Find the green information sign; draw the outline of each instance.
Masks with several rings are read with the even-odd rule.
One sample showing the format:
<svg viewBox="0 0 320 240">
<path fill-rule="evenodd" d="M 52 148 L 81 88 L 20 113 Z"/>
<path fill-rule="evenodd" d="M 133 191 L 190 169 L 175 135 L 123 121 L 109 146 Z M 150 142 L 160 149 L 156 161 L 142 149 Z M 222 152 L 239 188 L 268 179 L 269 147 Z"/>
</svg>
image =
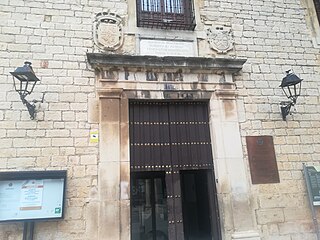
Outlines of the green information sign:
<svg viewBox="0 0 320 240">
<path fill-rule="evenodd" d="M 320 206 L 320 166 L 307 166 L 303 163 L 303 171 L 306 182 L 309 201 L 312 214 L 313 221 L 317 238 L 317 240 L 320 240 L 320 235 L 317 217 L 316 210 L 315 212 L 314 206 Z"/>
<path fill-rule="evenodd" d="M 308 193 L 311 194 L 313 206 L 320 206 L 320 166 L 306 166 L 306 171 L 307 173 L 306 180 L 309 181 L 310 186 L 309 184 L 310 189 L 307 190 L 311 191 Z"/>
</svg>

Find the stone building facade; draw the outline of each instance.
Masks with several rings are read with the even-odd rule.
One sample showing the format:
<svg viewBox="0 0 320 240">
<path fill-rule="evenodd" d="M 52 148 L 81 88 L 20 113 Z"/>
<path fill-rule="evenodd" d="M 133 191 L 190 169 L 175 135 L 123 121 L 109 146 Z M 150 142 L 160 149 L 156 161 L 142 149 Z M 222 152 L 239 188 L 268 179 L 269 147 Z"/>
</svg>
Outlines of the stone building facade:
<svg viewBox="0 0 320 240">
<path fill-rule="evenodd" d="M 302 168 L 303 164 L 320 165 L 320 99 L 319 24 L 314 3 L 310 0 L 240 1 L 221 1 L 195 0 L 191 2 L 146 0 L 113 1 L 89 0 L 0 0 L 0 85 L 0 171 L 67 170 L 65 217 L 59 221 L 35 222 L 34 239 L 40 240 L 53 239 L 119 239 L 124 240 L 133 239 L 134 226 L 132 192 L 133 176 L 145 166 L 145 172 L 165 172 L 166 176 L 183 171 L 199 170 L 202 163 L 174 171 L 175 165 L 165 166 L 132 164 L 134 139 L 130 137 L 132 118 L 131 103 L 203 103 L 207 105 L 212 157 L 210 167 L 204 168 L 213 174 L 206 183 L 211 186 L 206 194 L 210 207 L 210 236 L 222 239 L 276 239 L 285 240 L 316 239 Z M 280 181 L 276 183 L 252 184 L 246 136 L 272 136 L 276 161 Z M 31 61 L 34 71 L 40 80 L 29 99 L 40 99 L 44 93 L 44 102 L 35 102 L 37 113 L 32 121 L 14 88 L 11 73 L 26 60 Z M 292 69 L 303 80 L 301 94 L 295 106 L 296 110 L 283 122 L 278 104 L 286 98 L 279 86 L 288 69 Z M 168 189 L 166 198 L 179 213 L 163 213 L 168 239 L 187 239 L 188 234 L 181 214 L 186 212 L 178 189 L 171 202 Z M 1 222 L 0 227 L 0 239 L 13 240 L 22 238 L 24 224 Z M 180 10 L 167 10 L 167 3 L 183 6 Z M 162 2 L 163 10 L 151 9 L 152 3 Z M 152 18 L 144 13 L 152 11 L 157 12 Z M 98 135 L 98 141 L 93 140 L 92 134 Z M 188 12 L 187 18 L 177 19 Z M 214 216 L 218 221 L 212 223 Z"/>
</svg>

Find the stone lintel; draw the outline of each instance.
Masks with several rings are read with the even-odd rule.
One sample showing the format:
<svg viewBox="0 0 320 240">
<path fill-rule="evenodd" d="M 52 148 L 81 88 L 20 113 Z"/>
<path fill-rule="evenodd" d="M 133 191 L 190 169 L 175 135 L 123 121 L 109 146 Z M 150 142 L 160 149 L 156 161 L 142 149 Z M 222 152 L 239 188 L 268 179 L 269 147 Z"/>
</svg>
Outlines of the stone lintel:
<svg viewBox="0 0 320 240">
<path fill-rule="evenodd" d="M 214 72 L 218 72 L 235 73 L 241 70 L 243 65 L 246 61 L 246 59 L 222 58 L 189 57 L 185 57 L 167 56 L 163 57 L 153 56 L 124 55 L 111 54 L 95 53 L 87 53 L 88 61 L 93 68 L 98 69 L 107 67 L 116 69 L 121 68 L 137 68 L 150 69 L 157 68 L 164 69 L 178 69 L 197 70 L 201 70 Z"/>
</svg>

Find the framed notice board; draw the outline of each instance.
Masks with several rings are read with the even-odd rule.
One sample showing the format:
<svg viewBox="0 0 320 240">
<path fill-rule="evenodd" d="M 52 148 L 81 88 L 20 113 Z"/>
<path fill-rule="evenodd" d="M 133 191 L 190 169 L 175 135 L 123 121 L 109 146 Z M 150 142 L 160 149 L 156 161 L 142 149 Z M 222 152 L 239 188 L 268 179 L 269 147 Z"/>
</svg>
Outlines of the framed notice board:
<svg viewBox="0 0 320 240">
<path fill-rule="evenodd" d="M 317 239 L 320 240 L 320 235 L 317 217 L 315 207 L 320 206 L 320 166 L 307 166 L 303 163 L 303 171 L 306 183 L 308 196 L 309 201 L 312 214 L 313 223 L 315 228 L 316 236 L 317 234 Z"/>
<path fill-rule="evenodd" d="M 246 139 L 248 155 L 252 184 L 260 184 L 275 183 L 279 183 L 280 181 L 276 159 L 273 141 L 273 136 L 247 136 Z"/>
<path fill-rule="evenodd" d="M 315 206 L 320 206 L 320 166 L 305 166 L 304 171 L 305 178 L 307 182 L 308 192 L 312 201 L 312 205 Z"/>
<path fill-rule="evenodd" d="M 22 171 L 20 172 L 0 172 L 0 222 L 17 221 L 32 221 L 43 220 L 62 219 L 64 215 L 65 185 L 66 187 L 66 171 Z"/>
</svg>

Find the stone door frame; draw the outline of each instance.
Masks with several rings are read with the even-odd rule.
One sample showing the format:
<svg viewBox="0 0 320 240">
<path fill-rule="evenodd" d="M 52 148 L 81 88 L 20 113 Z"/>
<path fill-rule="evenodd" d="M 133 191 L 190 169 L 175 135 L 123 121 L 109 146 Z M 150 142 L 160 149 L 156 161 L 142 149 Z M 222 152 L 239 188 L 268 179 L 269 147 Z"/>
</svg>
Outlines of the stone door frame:
<svg viewBox="0 0 320 240">
<path fill-rule="evenodd" d="M 250 200 L 251 196 L 247 164 L 244 160 L 239 124 L 239 113 L 236 87 L 232 76 L 240 71 L 245 60 L 167 57 L 133 56 L 118 56 L 102 54 L 87 54 L 89 62 L 96 70 L 99 113 L 100 140 L 99 145 L 100 157 L 98 165 L 98 198 L 94 208 L 98 210 L 96 229 L 96 239 L 117 239 L 126 240 L 130 239 L 130 171 L 129 140 L 129 116 L 128 105 L 129 99 L 165 100 L 172 99 L 196 99 L 209 100 L 209 117 L 213 156 L 223 239 L 241 239 L 256 240 L 260 239 L 255 219 L 253 206 Z M 168 74 L 181 73 L 172 76 L 182 76 L 183 80 L 164 81 L 159 77 Z M 198 81 L 188 81 L 196 77 Z M 133 75 L 134 79 L 129 78 Z"/>
</svg>

